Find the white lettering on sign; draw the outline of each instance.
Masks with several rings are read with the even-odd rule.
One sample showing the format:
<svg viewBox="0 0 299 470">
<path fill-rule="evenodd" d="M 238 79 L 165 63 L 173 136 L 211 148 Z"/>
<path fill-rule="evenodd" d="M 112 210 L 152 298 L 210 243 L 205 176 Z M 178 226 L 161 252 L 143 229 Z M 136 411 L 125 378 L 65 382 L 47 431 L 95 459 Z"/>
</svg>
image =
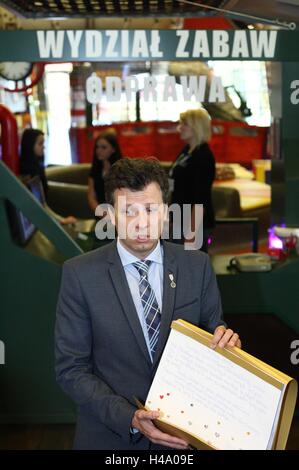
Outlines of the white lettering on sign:
<svg viewBox="0 0 299 470">
<path fill-rule="evenodd" d="M 157 58 L 163 58 L 163 52 L 159 49 L 160 41 L 160 34 L 158 30 L 155 30 L 151 32 L 151 44 L 150 46 L 151 56 Z"/>
<path fill-rule="evenodd" d="M 213 57 L 218 58 L 225 58 L 229 56 L 229 45 L 228 43 L 229 39 L 229 35 L 227 31 L 220 30 L 218 31 L 214 31 L 213 34 Z"/>
<path fill-rule="evenodd" d="M 121 31 L 121 39 L 122 37 L 121 44 L 121 57 L 124 58 L 128 57 L 129 55 L 129 31 L 127 30 L 123 30 L 125 31 Z"/>
<path fill-rule="evenodd" d="M 79 49 L 80 43 L 82 36 L 83 31 L 74 31 L 71 30 L 67 31 L 67 37 L 68 37 L 71 49 L 71 53 L 72 57 L 77 58 L 79 58 Z"/>
<path fill-rule="evenodd" d="M 265 58 L 270 58 L 274 57 L 275 53 L 276 44 L 277 36 L 277 30 L 267 31 L 263 31 L 251 30 L 249 34 L 250 34 L 251 47 L 252 55 L 251 53 L 252 58 L 261 58 L 264 53 Z"/>
<path fill-rule="evenodd" d="M 210 50 L 208 41 L 207 32 L 205 31 L 196 31 L 195 33 L 194 44 L 192 54 L 193 57 L 210 57 Z"/>
<path fill-rule="evenodd" d="M 87 78 L 86 83 L 86 98 L 88 102 L 92 104 L 96 104 L 100 102 L 102 97 L 102 80 L 94 74 Z"/>
<path fill-rule="evenodd" d="M 134 99 L 133 94 L 138 92 L 138 81 L 137 77 L 133 76 L 128 76 L 130 77 L 126 77 L 125 82 L 125 89 L 127 100 L 127 101 L 131 102 Z"/>
<path fill-rule="evenodd" d="M 233 46 L 232 51 L 232 57 L 236 58 L 240 57 L 244 58 L 248 58 L 249 56 L 249 52 L 246 34 L 246 30 L 242 30 L 240 31 L 235 31 Z"/>
<path fill-rule="evenodd" d="M 139 57 L 143 58 L 147 58 L 149 55 L 149 50 L 147 41 L 146 32 L 145 30 L 135 31 L 134 37 L 132 51 L 132 57 L 135 58 L 139 58 Z"/>
<path fill-rule="evenodd" d="M 140 87 L 143 92 L 143 98 L 145 102 L 158 100 L 158 93 L 160 93 L 160 101 L 166 101 L 170 100 L 177 101 L 180 99 L 176 85 L 176 79 L 174 76 L 166 75 L 161 83 L 162 87 L 158 88 L 158 82 L 155 76 L 149 75 L 139 82 L 137 76 L 129 76 L 122 80 L 116 76 L 108 76 L 105 80 L 106 97 L 107 101 L 120 101 L 122 90 L 124 90 L 128 103 L 135 100 L 135 95 Z M 182 86 L 182 93 L 184 101 L 190 101 L 193 97 L 198 102 L 225 102 L 225 91 L 220 77 L 212 76 L 208 83 L 207 76 L 180 76 L 179 79 Z M 104 87 L 102 79 L 94 73 L 86 80 L 86 97 L 88 102 L 92 104 L 100 103 Z"/>
<path fill-rule="evenodd" d="M 192 58 L 209 58 L 212 50 L 212 57 L 216 59 L 229 58 L 229 57 L 236 58 L 273 58 L 275 54 L 277 35 L 277 31 L 254 31 L 237 30 L 231 33 L 231 38 L 227 30 L 216 30 L 210 32 L 210 44 L 207 30 L 195 31 L 192 53 Z M 176 55 L 177 58 L 186 58 L 191 57 L 186 49 L 189 38 L 190 31 L 177 31 L 177 34 L 180 38 Z"/>
<path fill-rule="evenodd" d="M 197 101 L 201 102 L 205 100 L 205 96 L 207 80 L 207 76 L 180 76 L 180 82 L 182 86 L 183 94 L 184 101 L 190 101 L 192 96 L 195 96 Z"/>
<path fill-rule="evenodd" d="M 120 78 L 116 76 L 108 76 L 106 79 L 106 95 L 107 101 L 120 101 L 121 99 L 122 83 Z"/>
<path fill-rule="evenodd" d="M 90 30 L 91 31 L 86 31 L 86 56 L 91 59 L 92 58 L 96 58 L 101 57 L 102 53 L 102 33 L 98 31 L 94 31 Z"/>
<path fill-rule="evenodd" d="M 223 89 L 221 78 L 219 77 L 214 76 L 211 81 L 208 101 L 211 102 L 225 102 L 225 96 L 224 87 Z"/>
<path fill-rule="evenodd" d="M 118 56 L 117 52 L 115 49 L 115 48 L 117 41 L 118 35 L 118 31 L 114 30 L 111 30 L 106 32 L 109 38 L 107 47 L 106 56 L 109 58 L 114 58 Z"/>
<path fill-rule="evenodd" d="M 62 58 L 63 52 L 64 43 L 64 39 L 65 31 L 37 31 L 37 36 L 39 52 L 40 58 L 51 58 L 49 57 L 58 58 Z"/>
<path fill-rule="evenodd" d="M 150 97 L 152 97 L 152 100 L 156 102 L 157 100 L 157 91 L 156 89 L 157 85 L 157 81 L 155 77 L 153 76 L 148 76 L 150 77 L 145 77 L 144 82 L 144 87 L 143 91 L 144 101 L 146 102 L 150 100 Z"/>
<path fill-rule="evenodd" d="M 188 58 L 189 56 L 189 52 L 185 50 L 189 37 L 189 31 L 182 30 L 178 30 L 177 32 L 176 30 L 176 34 L 179 38 L 179 40 L 176 51 L 176 58 Z"/>
<path fill-rule="evenodd" d="M 168 101 L 170 97 L 173 100 L 171 101 L 176 101 L 178 100 L 176 88 L 176 80 L 174 76 L 170 76 L 168 74 L 165 78 L 164 85 L 163 96 L 162 100 L 164 101 Z"/>
<path fill-rule="evenodd" d="M 36 32 L 39 54 L 41 59 L 62 59 L 65 53 L 68 59 L 120 59 L 124 58 L 145 59 L 163 59 L 167 48 L 170 44 L 161 44 L 161 32 L 157 30 L 106 30 L 100 31 L 94 30 L 40 31 Z M 229 32 L 225 30 L 215 30 L 208 32 L 203 30 L 197 31 L 180 30 L 167 32 L 173 33 L 176 44 L 174 46 L 175 50 L 173 59 L 204 58 L 224 59 L 229 57 L 246 59 L 271 58 L 275 57 L 275 52 L 277 37 L 277 31 L 273 30 L 251 31 L 237 30 Z"/>
</svg>

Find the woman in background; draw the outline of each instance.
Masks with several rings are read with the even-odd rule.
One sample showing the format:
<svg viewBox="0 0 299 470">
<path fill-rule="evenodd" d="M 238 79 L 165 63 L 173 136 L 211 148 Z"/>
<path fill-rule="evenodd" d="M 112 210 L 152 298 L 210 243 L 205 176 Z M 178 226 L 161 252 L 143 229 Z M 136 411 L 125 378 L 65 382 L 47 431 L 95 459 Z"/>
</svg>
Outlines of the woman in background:
<svg viewBox="0 0 299 470">
<path fill-rule="evenodd" d="M 211 134 L 211 128 L 210 117 L 206 110 L 202 108 L 195 110 L 189 110 L 180 114 L 180 122 L 178 128 L 181 138 L 186 144 L 182 151 L 173 165 L 169 172 L 170 182 L 173 191 L 171 202 L 181 205 L 188 204 L 192 205 L 192 226 L 194 229 L 194 204 L 203 204 L 203 242 L 201 250 L 207 252 L 208 248 L 208 239 L 215 224 L 211 190 L 215 175 L 215 161 L 214 156 L 208 144 Z"/>
<path fill-rule="evenodd" d="M 35 129 L 25 129 L 22 136 L 21 140 L 20 157 L 20 174 L 26 176 L 34 177 L 35 176 L 39 176 L 41 181 L 46 199 L 48 194 L 48 186 L 44 166 L 44 142 L 45 144 L 44 134 L 41 130 Z"/>
<path fill-rule="evenodd" d="M 96 207 L 100 204 L 105 202 L 104 179 L 113 164 L 122 157 L 121 151 L 117 139 L 116 132 L 112 129 L 108 129 L 100 134 L 95 141 L 93 159 L 92 165 L 88 181 L 88 202 L 93 212 L 95 212 Z"/>
<path fill-rule="evenodd" d="M 31 177 L 37 176 L 40 178 L 43 188 L 46 201 L 48 194 L 48 185 L 44 167 L 44 145 L 45 143 L 44 134 L 41 130 L 29 128 L 31 129 L 25 129 L 22 135 L 20 151 L 20 174 L 23 176 Z M 50 215 L 63 225 L 74 224 L 77 220 L 74 216 L 63 217 L 56 213 L 46 204 L 45 208 Z"/>
</svg>

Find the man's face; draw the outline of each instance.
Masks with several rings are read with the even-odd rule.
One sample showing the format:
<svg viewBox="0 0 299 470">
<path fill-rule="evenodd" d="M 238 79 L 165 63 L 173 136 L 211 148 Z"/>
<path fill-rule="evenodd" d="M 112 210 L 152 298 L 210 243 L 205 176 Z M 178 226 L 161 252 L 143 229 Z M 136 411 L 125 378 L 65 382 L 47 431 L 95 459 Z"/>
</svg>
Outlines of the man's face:
<svg viewBox="0 0 299 470">
<path fill-rule="evenodd" d="M 141 259 L 145 258 L 155 247 L 161 235 L 163 227 L 163 222 L 166 215 L 162 197 L 162 193 L 158 184 L 153 182 L 146 186 L 143 190 L 137 191 L 132 191 L 126 188 L 118 189 L 114 192 L 114 203 L 115 214 L 110 216 L 116 227 L 120 241 L 125 248 L 134 255 Z"/>
</svg>

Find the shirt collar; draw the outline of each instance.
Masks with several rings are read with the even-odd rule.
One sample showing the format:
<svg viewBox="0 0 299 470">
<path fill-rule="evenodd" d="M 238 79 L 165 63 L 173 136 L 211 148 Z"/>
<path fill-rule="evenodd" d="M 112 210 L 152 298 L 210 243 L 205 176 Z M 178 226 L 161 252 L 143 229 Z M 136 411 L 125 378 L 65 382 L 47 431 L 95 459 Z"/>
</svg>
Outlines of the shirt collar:
<svg viewBox="0 0 299 470">
<path fill-rule="evenodd" d="M 117 238 L 117 247 L 118 253 L 120 257 L 122 265 L 126 266 L 141 260 L 132 254 L 120 243 L 119 238 Z M 150 260 L 159 264 L 163 264 L 162 250 L 162 246 L 161 245 L 160 240 L 159 240 L 154 250 L 144 259 L 149 260 Z"/>
</svg>

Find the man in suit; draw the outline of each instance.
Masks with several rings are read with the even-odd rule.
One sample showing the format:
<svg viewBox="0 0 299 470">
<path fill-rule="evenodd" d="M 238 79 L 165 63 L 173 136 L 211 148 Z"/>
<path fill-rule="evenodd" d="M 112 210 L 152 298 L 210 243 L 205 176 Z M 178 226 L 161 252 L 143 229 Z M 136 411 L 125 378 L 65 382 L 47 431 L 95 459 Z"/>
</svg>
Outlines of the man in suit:
<svg viewBox="0 0 299 470">
<path fill-rule="evenodd" d="M 163 169 L 156 160 L 122 159 L 113 165 L 105 182 L 107 200 L 114 208 L 111 218 L 117 229 L 118 239 L 104 247 L 70 260 L 64 264 L 61 287 L 57 309 L 56 336 L 56 371 L 58 383 L 78 406 L 78 416 L 74 448 L 79 449 L 185 449 L 189 445 L 185 441 L 162 432 L 155 427 L 153 420 L 160 415 L 157 411 L 138 410 L 133 397 L 145 401 L 148 392 L 168 337 L 172 320 L 181 318 L 206 329 L 214 334 L 211 346 L 240 346 L 238 335 L 226 327 L 222 317 L 221 303 L 216 281 L 208 256 L 202 252 L 185 250 L 183 246 L 177 245 L 160 240 L 164 217 L 164 204 L 167 200 L 168 182 Z"/>
</svg>

